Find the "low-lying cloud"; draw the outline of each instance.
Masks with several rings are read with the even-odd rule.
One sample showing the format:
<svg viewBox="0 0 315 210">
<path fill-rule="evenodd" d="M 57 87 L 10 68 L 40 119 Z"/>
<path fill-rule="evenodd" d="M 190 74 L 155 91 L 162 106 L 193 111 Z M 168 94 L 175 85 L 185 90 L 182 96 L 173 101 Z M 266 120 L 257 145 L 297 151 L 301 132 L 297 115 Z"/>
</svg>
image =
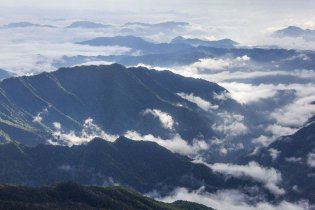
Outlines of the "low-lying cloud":
<svg viewBox="0 0 315 210">
<path fill-rule="evenodd" d="M 200 203 L 209 207 L 220 210 L 274 210 L 306 210 L 311 209 L 310 205 L 306 202 L 302 201 L 294 203 L 283 200 L 276 204 L 272 204 L 268 202 L 264 201 L 252 202 L 250 198 L 239 190 L 221 190 L 214 193 L 209 193 L 204 190 L 204 188 L 199 188 L 201 189 L 191 191 L 185 188 L 177 188 L 169 195 L 165 197 L 154 197 L 157 199 L 166 202 L 170 203 L 179 200 L 183 200 L 187 201 Z"/>
<path fill-rule="evenodd" d="M 145 115 L 150 114 L 159 119 L 160 122 L 162 126 L 166 129 L 173 130 L 175 122 L 171 115 L 170 115 L 167 113 L 157 109 L 147 109 L 143 111 L 144 116 Z"/>
<path fill-rule="evenodd" d="M 178 93 L 179 96 L 191 102 L 196 104 L 198 106 L 205 111 L 208 111 L 218 109 L 219 107 L 218 105 L 214 105 L 207 101 L 197 96 L 196 96 L 192 93 L 188 94 L 184 93 Z"/>
<path fill-rule="evenodd" d="M 224 112 L 222 112 L 217 114 L 218 118 L 212 127 L 213 130 L 217 131 L 226 135 L 226 136 L 233 137 L 243 135 L 247 133 L 248 133 L 249 129 L 248 128 L 244 123 L 244 116 L 243 116 L 239 114 Z"/>
<path fill-rule="evenodd" d="M 133 140 L 141 140 L 154 142 L 158 144 L 175 153 L 178 153 L 184 155 L 190 155 L 195 156 L 199 154 L 200 152 L 205 151 L 209 149 L 209 145 L 203 140 L 196 140 L 198 139 L 193 140 L 192 144 L 189 144 L 186 140 L 182 139 L 180 135 L 178 134 L 174 134 L 172 138 L 168 139 L 163 139 L 159 137 L 154 136 L 150 134 L 146 135 L 142 135 L 135 131 L 128 131 L 123 135 Z"/>
<path fill-rule="evenodd" d="M 204 163 L 204 162 L 200 160 L 196 160 L 193 162 L 198 163 L 202 163 L 206 165 L 213 170 L 223 174 L 227 174 L 236 177 L 248 177 L 254 180 L 263 184 L 265 188 L 269 190 L 272 193 L 276 195 L 280 195 L 285 193 L 284 189 L 278 186 L 281 184 L 282 178 L 281 173 L 275 169 L 273 168 L 266 168 L 262 166 L 255 162 L 251 162 L 246 165 L 239 165 L 219 163 L 211 164 Z"/>
<path fill-rule="evenodd" d="M 63 131 L 62 126 L 58 121 L 53 124 L 55 129 L 53 133 L 54 138 L 58 140 L 61 144 L 64 144 L 68 146 L 77 145 L 87 143 L 97 137 L 101 138 L 105 140 L 113 142 L 114 141 L 119 137 L 116 135 L 109 134 L 102 130 L 100 127 L 93 123 L 93 119 L 90 118 L 86 119 L 84 123 L 81 131 L 79 132 L 72 131 L 68 132 Z M 54 144 L 56 144 L 56 142 L 51 140 L 50 139 L 49 143 Z"/>
</svg>

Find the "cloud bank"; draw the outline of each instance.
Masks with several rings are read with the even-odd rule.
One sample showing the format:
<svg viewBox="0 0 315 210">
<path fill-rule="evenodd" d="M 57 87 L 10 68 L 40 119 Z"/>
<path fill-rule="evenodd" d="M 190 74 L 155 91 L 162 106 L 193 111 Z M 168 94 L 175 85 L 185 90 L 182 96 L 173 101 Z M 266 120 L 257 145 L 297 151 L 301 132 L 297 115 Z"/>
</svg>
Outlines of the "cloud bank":
<svg viewBox="0 0 315 210">
<path fill-rule="evenodd" d="M 251 178 L 256 181 L 262 183 L 266 189 L 267 189 L 272 193 L 276 195 L 281 195 L 285 193 L 284 189 L 278 186 L 281 184 L 282 178 L 281 173 L 273 168 L 265 168 L 259 165 L 258 163 L 254 162 L 250 162 L 249 164 L 245 165 L 239 165 L 219 163 L 211 164 L 207 164 L 200 160 L 196 160 L 193 162 L 198 163 L 202 163 L 206 165 L 213 170 L 218 172 L 236 177 L 247 177 Z"/>
</svg>

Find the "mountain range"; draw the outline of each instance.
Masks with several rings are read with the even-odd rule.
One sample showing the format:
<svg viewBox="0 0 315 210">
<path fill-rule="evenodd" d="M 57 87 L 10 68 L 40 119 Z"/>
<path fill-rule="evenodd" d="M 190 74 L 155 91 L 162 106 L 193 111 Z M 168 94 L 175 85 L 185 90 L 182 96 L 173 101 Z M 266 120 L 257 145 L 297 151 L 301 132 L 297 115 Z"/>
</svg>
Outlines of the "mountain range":
<svg viewBox="0 0 315 210">
<path fill-rule="evenodd" d="M 242 61 L 243 55 L 247 58 L 246 62 L 250 65 L 250 69 L 254 68 L 258 70 L 264 69 L 277 70 L 285 69 L 283 70 L 293 71 L 297 69 L 305 69 L 310 70 L 314 69 L 315 55 L 313 51 L 307 51 L 293 50 L 274 48 L 258 48 L 238 47 L 235 41 L 227 39 L 212 41 L 207 41 L 199 39 L 187 39 L 178 37 L 169 43 L 155 43 L 139 37 L 131 36 L 117 36 L 113 37 L 101 37 L 89 40 L 78 42 L 78 44 L 97 46 L 120 46 L 132 49 L 128 54 L 104 56 L 106 55 L 88 56 L 79 55 L 75 56 L 65 56 L 60 59 L 56 59 L 53 64 L 56 68 L 73 66 L 92 61 L 102 61 L 118 63 L 128 66 L 134 66 L 139 64 L 143 64 L 153 66 L 169 68 L 194 64 L 202 59 L 229 60 L 235 60 Z M 242 70 L 244 66 L 231 68 L 231 71 Z"/>
<path fill-rule="evenodd" d="M 230 177 L 226 177 L 213 171 L 203 164 L 192 163 L 189 158 L 175 154 L 160 146 L 155 143 L 149 142 L 131 140 L 124 137 L 119 137 L 114 143 L 101 139 L 97 138 L 86 144 L 71 147 L 47 145 L 41 145 L 34 147 L 29 147 L 17 144 L 13 142 L 0 145 L 0 152 L 1 158 L 0 163 L 2 170 L 0 176 L 0 182 L 4 183 L 37 186 L 41 186 L 58 182 L 72 181 L 83 184 L 103 186 L 118 184 L 122 186 L 128 186 L 142 193 L 146 193 L 157 191 L 161 195 L 166 195 L 178 187 L 185 187 L 189 189 L 198 189 L 204 186 L 206 191 L 213 192 L 224 189 L 248 188 L 262 185 L 248 179 L 241 179 Z M 259 194 L 272 197 L 262 186 Z M 258 193 L 257 191 L 253 192 L 248 191 L 248 193 Z"/>
<path fill-rule="evenodd" d="M 242 111 L 242 106 L 230 98 L 223 100 L 217 97 L 228 92 L 217 84 L 202 80 L 183 77 L 167 71 L 156 71 L 143 68 L 126 68 L 118 64 L 106 66 L 85 66 L 70 68 L 63 68 L 55 72 L 45 73 L 34 76 L 26 76 L 7 79 L 0 83 L 1 92 L 0 97 L 1 101 L 0 110 L 1 121 L 0 126 L 3 132 L 3 139 L 11 139 L 27 145 L 34 145 L 47 142 L 47 139 L 53 139 L 52 133 L 56 132 L 56 123 L 60 125 L 65 133 L 74 131 L 78 134 L 84 127 L 86 120 L 91 119 L 93 123 L 109 134 L 123 135 L 128 131 L 134 131 L 143 135 L 151 134 L 166 139 L 173 138 L 177 134 L 190 143 L 199 138 L 210 139 L 215 134 L 211 127 L 214 122 L 217 111 L 227 111 L 232 110 L 236 113 Z M 201 101 L 205 101 L 210 109 L 213 105 L 214 112 L 209 112 L 190 100 L 185 99 L 186 95 L 191 95 Z"/>
</svg>

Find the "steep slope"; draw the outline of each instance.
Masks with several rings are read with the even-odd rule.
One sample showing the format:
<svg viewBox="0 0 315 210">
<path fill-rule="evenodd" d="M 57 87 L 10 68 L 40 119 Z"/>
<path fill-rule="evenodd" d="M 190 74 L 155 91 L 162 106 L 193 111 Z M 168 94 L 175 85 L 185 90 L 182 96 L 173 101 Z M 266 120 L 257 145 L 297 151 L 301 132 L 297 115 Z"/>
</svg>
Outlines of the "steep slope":
<svg viewBox="0 0 315 210">
<path fill-rule="evenodd" d="M 249 159 L 254 159 L 262 164 L 262 165 L 271 166 L 280 170 L 284 178 L 283 182 L 287 189 L 288 195 L 292 198 L 305 198 L 310 199 L 311 202 L 315 202 L 315 181 L 314 177 L 315 171 L 315 123 L 313 122 L 298 131 L 294 134 L 290 136 L 281 137 L 266 148 L 263 148 L 259 151 L 253 157 L 249 157 Z"/>
<path fill-rule="evenodd" d="M 202 205 L 182 201 L 178 201 L 172 204 L 162 203 L 141 195 L 135 191 L 119 187 L 108 187 L 104 188 L 100 187 L 84 186 L 69 182 L 70 183 L 61 183 L 47 187 L 35 188 L 19 186 L 1 185 L 0 188 L 0 209 L 21 209 L 25 210 L 32 209 L 44 210 L 57 209 L 74 209 L 81 210 L 90 209 L 119 210 L 123 209 L 128 210 L 204 210 L 209 210 L 213 209 Z"/>
<path fill-rule="evenodd" d="M 216 84 L 201 80 L 183 77 L 167 71 L 160 72 L 141 68 L 126 68 L 117 64 L 107 66 L 87 66 L 71 68 L 63 68 L 55 72 L 41 74 L 36 76 L 12 78 L 0 82 L 0 122 L 1 130 L 14 140 L 27 145 L 34 145 L 55 138 L 51 135 L 59 128 L 65 133 L 72 131 L 81 132 L 85 127 L 87 119 L 93 119 L 94 125 L 111 134 L 122 135 L 129 131 L 135 131 L 143 135 L 150 134 L 166 139 L 178 134 L 184 139 L 190 142 L 202 135 L 206 140 L 212 138 L 215 134 L 211 127 L 215 120 L 215 112 L 208 112 L 202 109 L 196 104 L 181 97 L 178 93 L 192 94 L 217 107 L 217 111 L 241 110 L 241 106 L 231 99 L 221 100 L 216 96 L 226 94 L 226 90 Z"/>
<path fill-rule="evenodd" d="M 156 190 L 161 194 L 166 194 L 178 187 L 186 187 L 189 189 L 197 189 L 203 186 L 209 192 L 216 192 L 217 190 L 227 189 L 246 188 L 260 185 L 249 180 L 223 176 L 214 172 L 205 165 L 192 163 L 190 159 L 177 155 L 154 143 L 148 142 L 134 141 L 121 137 L 113 143 L 100 139 L 95 139 L 86 145 L 67 147 L 47 145 L 40 145 L 36 147 L 27 147 L 11 143 L 0 145 L 0 165 L 1 169 L 0 176 L 0 183 L 5 183 L 29 185 L 42 185 L 62 181 L 74 181 L 82 184 L 105 185 L 110 185 L 117 184 L 125 186 L 129 186 L 143 193 L 150 192 Z M 268 193 L 262 189 L 261 193 Z"/>
</svg>

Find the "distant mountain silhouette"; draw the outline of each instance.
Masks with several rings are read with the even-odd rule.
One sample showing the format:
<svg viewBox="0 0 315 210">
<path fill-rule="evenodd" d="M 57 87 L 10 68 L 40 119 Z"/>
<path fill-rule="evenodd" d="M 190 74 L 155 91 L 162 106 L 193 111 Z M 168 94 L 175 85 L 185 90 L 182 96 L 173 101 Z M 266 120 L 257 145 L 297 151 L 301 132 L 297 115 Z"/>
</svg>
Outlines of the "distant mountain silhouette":
<svg viewBox="0 0 315 210">
<path fill-rule="evenodd" d="M 285 28 L 280 30 L 275 31 L 273 35 L 279 37 L 291 37 L 295 38 L 300 37 L 306 40 L 311 40 L 309 41 L 315 40 L 315 30 L 307 29 L 303 29 L 299 27 L 295 26 L 289 26 Z"/>
<path fill-rule="evenodd" d="M 72 23 L 66 28 L 106 28 L 111 27 L 111 25 L 107 25 L 99 23 L 97 23 L 89 21 L 77 21 Z"/>
<path fill-rule="evenodd" d="M 130 48 L 134 50 L 141 50 L 142 53 L 157 53 L 164 52 L 162 53 L 173 52 L 177 52 L 191 47 L 190 45 L 184 44 L 170 43 L 172 44 L 166 43 L 155 43 L 147 41 L 142 38 L 134 36 L 128 35 L 130 36 L 126 36 L 104 37 L 100 37 L 90 40 L 80 42 L 77 44 L 81 44 L 95 46 L 121 46 Z"/>
<path fill-rule="evenodd" d="M 52 28 L 55 28 L 55 26 L 49 25 L 35 24 L 30 22 L 26 22 L 27 21 L 23 22 L 17 22 L 11 23 L 2 27 L 7 28 L 19 28 L 34 27 Z"/>
<path fill-rule="evenodd" d="M 171 41 L 171 43 L 184 44 L 189 44 L 189 45 L 198 47 L 199 46 L 211 47 L 220 48 L 234 48 L 238 43 L 230 39 L 225 39 L 212 41 L 208 41 L 200 39 L 195 39 L 197 38 L 191 39 L 193 38 L 187 38 L 187 39 L 181 36 L 178 36 Z"/>
</svg>

